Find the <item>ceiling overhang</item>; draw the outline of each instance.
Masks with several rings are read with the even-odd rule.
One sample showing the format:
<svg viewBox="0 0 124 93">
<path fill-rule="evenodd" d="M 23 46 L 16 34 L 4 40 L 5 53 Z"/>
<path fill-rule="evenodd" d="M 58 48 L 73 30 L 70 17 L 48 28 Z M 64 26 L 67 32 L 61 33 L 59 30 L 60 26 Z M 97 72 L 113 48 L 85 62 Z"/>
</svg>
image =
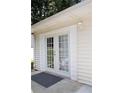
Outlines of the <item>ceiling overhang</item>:
<svg viewBox="0 0 124 93">
<path fill-rule="evenodd" d="M 31 33 L 40 33 L 49 31 L 59 28 L 75 24 L 79 22 L 82 22 L 84 18 L 85 19 L 89 14 L 90 16 L 92 12 L 90 11 L 92 11 L 91 8 L 92 10 L 91 6 L 92 8 L 91 4 L 91 0 L 85 0 L 88 2 L 84 2 L 84 1 L 71 7 L 60 12 L 56 14 L 41 21 L 33 25 L 32 25 L 31 29 Z"/>
</svg>

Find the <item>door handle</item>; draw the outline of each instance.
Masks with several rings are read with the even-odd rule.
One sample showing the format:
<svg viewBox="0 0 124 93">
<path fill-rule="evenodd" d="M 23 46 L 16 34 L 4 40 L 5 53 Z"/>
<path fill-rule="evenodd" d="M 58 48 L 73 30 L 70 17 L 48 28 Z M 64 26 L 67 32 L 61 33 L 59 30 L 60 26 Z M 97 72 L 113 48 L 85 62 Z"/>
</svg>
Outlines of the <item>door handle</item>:
<svg viewBox="0 0 124 93">
<path fill-rule="evenodd" d="M 56 55 L 56 52 L 54 50 L 54 55 Z"/>
</svg>

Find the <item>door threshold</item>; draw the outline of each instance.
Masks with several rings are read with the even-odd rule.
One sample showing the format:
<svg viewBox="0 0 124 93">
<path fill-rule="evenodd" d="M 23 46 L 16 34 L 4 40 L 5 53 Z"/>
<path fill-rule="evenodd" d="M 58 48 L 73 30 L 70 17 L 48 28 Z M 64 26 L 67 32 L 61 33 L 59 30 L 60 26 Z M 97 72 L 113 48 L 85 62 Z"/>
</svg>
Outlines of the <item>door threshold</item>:
<svg viewBox="0 0 124 93">
<path fill-rule="evenodd" d="M 53 72 L 45 71 L 44 72 L 55 75 L 55 76 L 59 76 L 66 79 L 70 79 L 71 78 L 63 75 L 61 75 Z"/>
</svg>

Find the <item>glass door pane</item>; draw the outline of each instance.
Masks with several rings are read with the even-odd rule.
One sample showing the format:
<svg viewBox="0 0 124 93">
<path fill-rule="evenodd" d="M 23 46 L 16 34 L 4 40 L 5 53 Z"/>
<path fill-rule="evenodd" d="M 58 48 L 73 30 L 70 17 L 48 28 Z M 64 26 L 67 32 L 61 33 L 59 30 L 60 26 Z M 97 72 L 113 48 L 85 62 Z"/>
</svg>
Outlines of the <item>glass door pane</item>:
<svg viewBox="0 0 124 93">
<path fill-rule="evenodd" d="M 47 67 L 50 68 L 54 68 L 54 38 L 53 37 L 49 37 L 48 39 L 47 37 Z"/>
<path fill-rule="evenodd" d="M 68 52 L 68 35 L 62 35 L 60 36 L 59 37 L 59 70 L 65 71 L 68 72 L 69 71 L 68 67 L 69 69 L 69 65 Z"/>
</svg>

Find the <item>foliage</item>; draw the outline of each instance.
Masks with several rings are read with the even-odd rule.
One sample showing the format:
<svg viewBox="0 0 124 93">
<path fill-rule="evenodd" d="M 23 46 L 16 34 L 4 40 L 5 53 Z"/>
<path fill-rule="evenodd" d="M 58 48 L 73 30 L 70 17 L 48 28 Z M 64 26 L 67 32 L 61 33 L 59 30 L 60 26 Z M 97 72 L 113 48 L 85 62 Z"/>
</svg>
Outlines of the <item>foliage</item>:
<svg viewBox="0 0 124 93">
<path fill-rule="evenodd" d="M 42 20 L 52 15 L 56 14 L 56 13 L 61 11 L 77 3 L 81 1 L 82 0 L 31 0 L 31 24 L 34 24 L 41 20 Z"/>
</svg>

